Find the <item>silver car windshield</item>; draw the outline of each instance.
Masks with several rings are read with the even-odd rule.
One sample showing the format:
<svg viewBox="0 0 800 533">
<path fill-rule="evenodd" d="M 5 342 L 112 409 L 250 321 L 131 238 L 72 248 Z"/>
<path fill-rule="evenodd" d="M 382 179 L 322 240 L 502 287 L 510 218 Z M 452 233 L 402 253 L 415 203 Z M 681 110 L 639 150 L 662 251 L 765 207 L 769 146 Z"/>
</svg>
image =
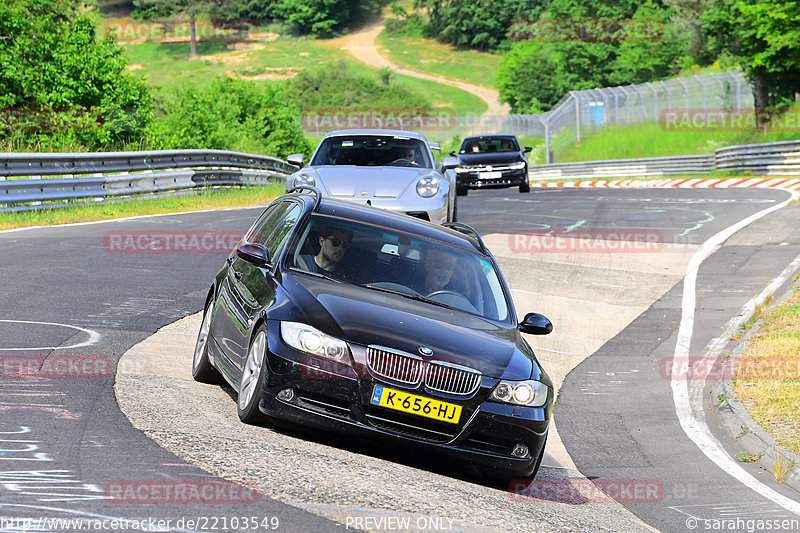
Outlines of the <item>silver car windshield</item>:
<svg viewBox="0 0 800 533">
<path fill-rule="evenodd" d="M 402 298 L 408 298 L 481 316 L 493 320 L 508 321 L 510 317 L 506 296 L 492 262 L 482 255 L 468 250 L 416 237 L 390 228 L 369 226 L 316 216 L 311 221 L 305 233 L 290 256 L 291 266 L 311 274 L 338 282 L 357 285 L 370 290 L 393 293 Z"/>
<path fill-rule="evenodd" d="M 354 135 L 329 137 L 323 140 L 315 153 L 310 166 L 337 165 L 370 166 L 387 166 L 433 168 L 426 145 L 422 140 L 405 137 L 381 135 Z"/>
</svg>

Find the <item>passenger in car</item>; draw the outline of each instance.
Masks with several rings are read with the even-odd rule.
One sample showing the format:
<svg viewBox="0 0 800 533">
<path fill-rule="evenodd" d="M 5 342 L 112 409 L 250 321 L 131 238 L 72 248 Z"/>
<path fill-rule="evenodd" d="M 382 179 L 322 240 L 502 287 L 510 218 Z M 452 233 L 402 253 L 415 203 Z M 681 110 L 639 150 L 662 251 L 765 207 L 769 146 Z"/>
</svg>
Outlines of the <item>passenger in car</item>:
<svg viewBox="0 0 800 533">
<path fill-rule="evenodd" d="M 302 254 L 298 256 L 297 262 L 299 267 L 310 272 L 321 274 L 333 277 L 338 277 L 336 273 L 338 265 L 344 257 L 347 250 L 350 246 L 352 239 L 352 232 L 340 228 L 330 227 L 324 227 L 317 230 L 318 234 L 319 251 L 316 255 L 312 254 Z"/>
<path fill-rule="evenodd" d="M 452 278 L 456 265 L 456 257 L 442 250 L 432 249 L 423 250 L 421 263 L 424 270 L 424 275 L 418 276 L 414 286 L 412 288 L 421 294 L 428 294 L 442 290 L 458 290 L 455 282 Z"/>
</svg>

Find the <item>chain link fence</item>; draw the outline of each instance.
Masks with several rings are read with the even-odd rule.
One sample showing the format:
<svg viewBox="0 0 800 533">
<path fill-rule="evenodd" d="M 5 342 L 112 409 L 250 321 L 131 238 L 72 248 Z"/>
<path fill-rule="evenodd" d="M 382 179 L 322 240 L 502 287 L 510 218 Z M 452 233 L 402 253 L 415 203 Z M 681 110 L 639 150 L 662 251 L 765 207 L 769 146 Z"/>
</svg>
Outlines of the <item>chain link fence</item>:
<svg viewBox="0 0 800 533">
<path fill-rule="evenodd" d="M 445 145 L 456 136 L 462 138 L 468 135 L 495 133 L 508 133 L 523 137 L 526 144 L 541 145 L 532 155 L 540 163 L 552 163 L 567 146 L 602 128 L 614 125 L 656 123 L 665 119 L 665 112 L 687 110 L 737 110 L 752 109 L 753 99 L 749 84 L 740 71 L 729 71 L 649 83 L 569 92 L 547 113 L 491 116 L 486 115 L 459 117 L 443 113 L 430 115 L 407 113 L 400 109 L 395 114 L 354 110 L 339 110 L 326 116 L 303 117 L 303 126 L 307 133 L 318 136 L 337 129 L 362 128 L 402 129 L 422 132 L 430 139 L 438 139 Z"/>
<path fill-rule="evenodd" d="M 574 142 L 578 142 L 595 131 L 613 125 L 626 125 L 662 122 L 669 119 L 668 113 L 672 111 L 711 110 L 734 110 L 753 109 L 753 98 L 749 83 L 740 71 L 730 71 L 628 86 L 613 87 L 569 92 L 549 111 L 543 114 L 468 117 L 457 119 L 458 134 L 462 136 L 496 132 L 511 133 L 525 137 L 543 137 L 547 163 L 552 163 L 555 155 Z"/>
</svg>

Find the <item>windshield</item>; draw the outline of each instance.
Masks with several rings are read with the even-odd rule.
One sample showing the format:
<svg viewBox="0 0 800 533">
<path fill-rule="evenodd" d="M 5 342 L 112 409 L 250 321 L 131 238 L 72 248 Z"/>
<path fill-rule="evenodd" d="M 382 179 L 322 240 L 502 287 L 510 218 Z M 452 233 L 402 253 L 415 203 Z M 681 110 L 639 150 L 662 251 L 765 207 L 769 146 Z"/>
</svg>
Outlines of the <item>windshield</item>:
<svg viewBox="0 0 800 533">
<path fill-rule="evenodd" d="M 517 140 L 513 137 L 482 137 L 478 139 L 465 139 L 462 145 L 459 153 L 464 154 L 500 152 L 519 152 L 520 148 Z"/>
<path fill-rule="evenodd" d="M 510 317 L 505 294 L 493 265 L 485 256 L 441 243 L 424 240 L 390 228 L 380 228 L 321 217 L 314 217 L 291 255 L 292 266 L 313 275 L 378 291 L 394 293 L 399 297 L 413 299 L 478 315 L 493 320 L 508 321 Z"/>
<path fill-rule="evenodd" d="M 337 136 L 324 139 L 318 148 L 311 162 L 311 166 L 332 165 L 378 166 L 400 166 L 426 168 L 433 168 L 425 143 L 421 140 L 397 136 L 375 135 L 354 135 L 352 136 Z"/>
</svg>

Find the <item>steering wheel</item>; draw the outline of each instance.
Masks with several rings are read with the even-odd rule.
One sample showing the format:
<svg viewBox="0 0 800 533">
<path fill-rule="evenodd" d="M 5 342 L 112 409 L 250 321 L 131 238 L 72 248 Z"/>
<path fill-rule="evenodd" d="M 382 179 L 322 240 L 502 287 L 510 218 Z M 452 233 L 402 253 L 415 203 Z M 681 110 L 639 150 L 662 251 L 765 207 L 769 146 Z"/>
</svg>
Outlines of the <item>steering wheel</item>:
<svg viewBox="0 0 800 533">
<path fill-rule="evenodd" d="M 426 296 L 426 298 L 430 298 L 435 296 L 444 295 L 450 295 L 455 296 L 459 298 L 467 300 L 467 299 L 463 294 L 450 290 L 439 290 L 431 293 Z"/>
<path fill-rule="evenodd" d="M 418 166 L 418 162 L 405 158 L 400 158 L 391 162 L 390 164 L 401 163 L 406 164 L 412 166 Z"/>
</svg>

